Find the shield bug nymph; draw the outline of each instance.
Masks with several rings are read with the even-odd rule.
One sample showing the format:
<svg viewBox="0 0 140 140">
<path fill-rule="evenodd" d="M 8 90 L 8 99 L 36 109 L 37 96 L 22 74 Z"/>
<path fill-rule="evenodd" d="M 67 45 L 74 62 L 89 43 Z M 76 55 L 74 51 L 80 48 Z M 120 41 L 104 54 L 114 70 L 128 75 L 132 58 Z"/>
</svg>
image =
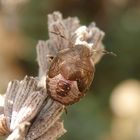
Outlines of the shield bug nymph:
<svg viewBox="0 0 140 140">
<path fill-rule="evenodd" d="M 65 39 L 70 42 L 71 46 L 58 52 L 58 53 L 54 59 L 53 59 L 48 72 L 48 77 L 46 81 L 46 85 L 48 93 L 52 99 L 56 100 L 64 105 L 69 105 L 79 101 L 85 94 L 85 93 L 89 88 L 92 82 L 94 76 L 95 68 L 94 63 L 95 65 L 95 60 L 93 56 L 94 54 L 96 57 L 95 53 L 110 54 L 116 55 L 112 52 L 109 52 L 103 49 L 99 50 L 95 50 L 87 45 L 75 45 L 67 39 L 62 35 L 58 33 L 52 32 L 53 33 Z"/>
<path fill-rule="evenodd" d="M 91 52 L 89 48 L 87 46 L 83 45 L 76 45 L 73 47 L 69 48 L 59 51 L 57 55 L 53 60 L 50 67 L 48 72 L 47 85 L 48 95 L 49 93 L 50 97 L 59 102 L 65 105 L 69 105 L 79 101 L 79 99 L 85 95 L 85 93 L 91 84 L 91 83 L 93 79 L 95 68 L 91 58 Z"/>
<path fill-rule="evenodd" d="M 52 32 L 51 33 L 58 35 L 68 41 L 71 46 L 65 49 L 59 51 L 55 58 L 53 59 L 48 72 L 48 77 L 46 81 L 46 85 L 48 93 L 52 99 L 56 100 L 64 105 L 69 105 L 79 101 L 83 96 L 85 96 L 86 91 L 88 90 L 92 82 L 94 75 L 95 70 L 95 66 L 97 54 L 100 54 L 98 55 L 101 59 L 102 54 L 109 54 L 116 55 L 112 52 L 109 52 L 105 50 L 104 49 L 101 45 L 101 41 L 104 34 L 102 32 L 98 31 L 94 36 L 94 43 L 92 47 L 90 47 L 87 42 L 87 44 L 83 43 L 84 44 L 75 45 L 70 41 L 67 39 L 62 35 L 60 33 Z M 94 48 L 98 48 L 97 50 Z"/>
</svg>

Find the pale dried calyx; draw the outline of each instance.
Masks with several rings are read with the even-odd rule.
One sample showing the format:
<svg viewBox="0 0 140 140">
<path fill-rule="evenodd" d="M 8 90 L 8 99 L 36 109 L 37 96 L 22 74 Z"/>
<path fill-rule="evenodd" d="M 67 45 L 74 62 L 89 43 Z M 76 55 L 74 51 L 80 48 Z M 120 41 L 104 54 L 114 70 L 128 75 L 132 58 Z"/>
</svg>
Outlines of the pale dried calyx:
<svg viewBox="0 0 140 140">
<path fill-rule="evenodd" d="M 63 122 L 60 120 L 60 116 L 61 116 L 64 110 L 64 105 L 50 98 L 47 93 L 46 87 L 46 83 L 47 73 L 51 64 L 51 57 L 55 57 L 59 51 L 69 47 L 71 47 L 70 41 L 75 44 L 85 45 L 91 49 L 101 52 L 93 54 L 93 61 L 95 64 L 99 61 L 103 54 L 100 50 L 104 50 L 102 43 L 102 39 L 105 34 L 97 28 L 94 23 L 90 24 L 88 27 L 79 25 L 79 21 L 77 17 L 71 18 L 63 19 L 61 13 L 57 12 L 53 13 L 48 15 L 48 30 L 55 32 L 63 36 L 69 40 L 67 40 L 62 38 L 61 36 L 53 34 L 49 32 L 49 40 L 45 41 L 39 41 L 37 45 L 37 59 L 39 67 L 39 75 L 35 78 L 26 76 L 22 81 L 14 80 L 9 83 L 7 89 L 5 96 L 5 102 L 3 106 L 1 106 L 0 125 L 0 135 L 7 135 L 7 140 L 55 140 L 65 133 L 66 131 L 63 126 Z"/>
</svg>

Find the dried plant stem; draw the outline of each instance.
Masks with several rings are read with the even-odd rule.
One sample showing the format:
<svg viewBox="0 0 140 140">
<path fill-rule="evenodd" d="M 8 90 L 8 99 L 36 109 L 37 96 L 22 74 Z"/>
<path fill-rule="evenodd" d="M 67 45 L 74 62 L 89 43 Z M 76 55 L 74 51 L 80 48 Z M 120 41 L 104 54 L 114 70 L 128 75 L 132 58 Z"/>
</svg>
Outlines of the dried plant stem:
<svg viewBox="0 0 140 140">
<path fill-rule="evenodd" d="M 87 27 L 85 26 L 81 26 L 77 17 L 64 19 L 63 18 L 60 12 L 55 12 L 48 15 L 48 30 L 57 33 L 55 34 L 49 32 L 49 40 L 45 41 L 39 41 L 36 48 L 37 52 L 37 59 L 39 67 L 39 73 L 36 78 L 27 76 L 21 81 L 15 80 L 10 82 L 7 89 L 5 96 L 5 102 L 3 106 L 1 106 L 0 124 L 0 135 L 8 135 L 7 140 L 55 140 L 62 136 L 66 131 L 63 126 L 63 123 L 60 118 L 63 112 L 65 107 L 60 103 L 50 98 L 47 92 L 46 85 L 47 73 L 51 64 L 52 60 L 57 54 L 60 51 L 64 49 L 73 47 L 74 45 L 81 44 L 86 46 L 90 48 L 94 53 L 94 50 L 99 51 L 99 50 L 104 50 L 102 43 L 102 39 L 105 34 L 97 28 L 94 23 L 93 23 Z M 94 63 L 97 63 L 103 55 L 102 51 L 100 53 L 95 53 L 93 56 Z"/>
</svg>

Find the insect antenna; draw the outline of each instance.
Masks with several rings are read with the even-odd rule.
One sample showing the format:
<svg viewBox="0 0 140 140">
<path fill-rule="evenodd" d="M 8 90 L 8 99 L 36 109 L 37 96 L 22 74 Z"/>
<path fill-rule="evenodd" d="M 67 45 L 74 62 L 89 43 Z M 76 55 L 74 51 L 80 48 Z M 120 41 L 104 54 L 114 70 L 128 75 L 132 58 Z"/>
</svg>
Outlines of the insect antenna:
<svg viewBox="0 0 140 140">
<path fill-rule="evenodd" d="M 109 55 L 107 54 L 114 56 L 118 56 L 113 52 L 108 51 L 106 50 L 101 51 L 104 52 L 102 53 Z"/>
<path fill-rule="evenodd" d="M 67 41 L 73 46 L 74 46 L 74 43 L 67 38 L 59 32 L 60 33 L 58 33 L 54 31 L 48 31 L 51 33 L 59 36 Z"/>
<path fill-rule="evenodd" d="M 113 52 L 112 52 L 105 50 L 92 50 L 91 55 L 93 55 L 95 53 L 100 53 L 100 52 L 104 54 L 115 56 L 118 56 Z"/>
</svg>

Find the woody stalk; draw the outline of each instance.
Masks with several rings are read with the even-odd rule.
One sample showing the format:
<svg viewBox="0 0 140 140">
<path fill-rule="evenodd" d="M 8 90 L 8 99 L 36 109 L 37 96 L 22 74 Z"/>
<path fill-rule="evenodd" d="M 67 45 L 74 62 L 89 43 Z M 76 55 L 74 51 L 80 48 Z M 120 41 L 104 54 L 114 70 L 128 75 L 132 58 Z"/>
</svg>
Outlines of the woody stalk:
<svg viewBox="0 0 140 140">
<path fill-rule="evenodd" d="M 32 77 L 26 76 L 22 81 L 14 80 L 9 83 L 5 94 L 3 99 L 5 104 L 1 106 L 0 119 L 0 136 L 6 136 L 6 140 L 55 140 L 62 136 L 66 131 L 63 126 L 63 122 L 60 117 L 64 111 L 65 104 L 56 99 L 52 97 L 50 92 L 48 95 L 48 88 L 47 84 L 51 86 L 46 82 L 49 77 L 48 73 L 51 71 L 50 67 L 56 62 L 52 61 L 57 58 L 58 54 L 62 54 L 60 52 L 71 47 L 72 46 L 74 51 L 76 46 L 86 46 L 86 50 L 90 53 L 92 52 L 92 55 L 88 56 L 90 60 L 90 65 L 94 68 L 95 64 L 100 60 L 103 54 L 104 49 L 102 41 L 104 34 L 100 29 L 96 27 L 95 23 L 91 23 L 88 27 L 86 26 L 81 26 L 78 17 L 69 17 L 64 20 L 60 12 L 55 12 L 48 15 L 48 23 L 49 39 L 45 41 L 39 41 L 36 48 L 37 52 L 37 60 L 39 67 L 39 73 L 37 77 Z M 64 88 L 56 90 L 59 91 L 60 95 L 67 96 L 68 94 L 61 94 L 61 89 L 65 93 Z M 69 98 L 73 99 L 78 97 L 75 92 L 74 95 Z M 76 90 L 72 92 L 72 93 L 79 89 L 76 83 Z M 67 81 L 72 82 L 67 79 L 64 84 L 66 86 Z M 72 89 L 73 87 L 75 83 L 70 85 Z M 94 75 L 94 71 L 93 70 L 91 74 Z M 76 79 L 78 83 L 80 79 Z M 77 101 L 80 99 L 81 95 Z M 70 51 L 66 51 L 67 53 Z M 60 86 L 64 86 L 60 84 Z M 88 82 L 91 83 L 92 81 Z M 86 77 L 83 78 L 86 79 Z"/>
</svg>

